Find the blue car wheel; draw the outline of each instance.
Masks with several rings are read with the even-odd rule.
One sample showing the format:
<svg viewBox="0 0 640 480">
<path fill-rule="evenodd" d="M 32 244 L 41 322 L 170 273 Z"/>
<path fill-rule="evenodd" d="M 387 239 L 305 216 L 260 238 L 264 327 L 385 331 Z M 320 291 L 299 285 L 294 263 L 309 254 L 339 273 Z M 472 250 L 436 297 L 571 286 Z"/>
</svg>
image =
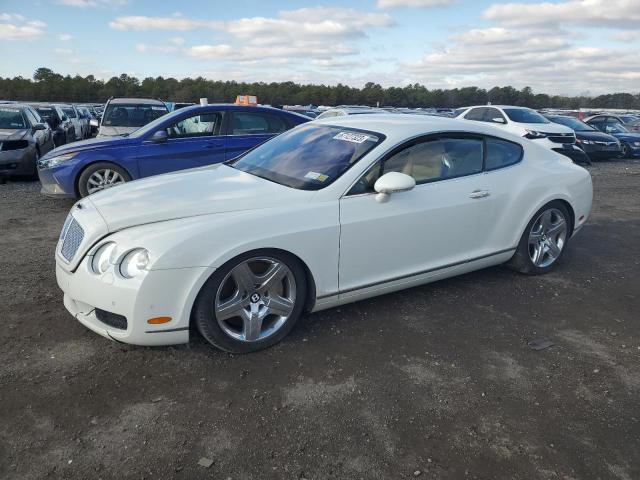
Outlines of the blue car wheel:
<svg viewBox="0 0 640 480">
<path fill-rule="evenodd" d="M 131 181 L 131 176 L 122 168 L 110 162 L 98 162 L 91 165 L 83 171 L 79 177 L 77 187 L 81 198 L 97 192 L 126 182 Z"/>
</svg>

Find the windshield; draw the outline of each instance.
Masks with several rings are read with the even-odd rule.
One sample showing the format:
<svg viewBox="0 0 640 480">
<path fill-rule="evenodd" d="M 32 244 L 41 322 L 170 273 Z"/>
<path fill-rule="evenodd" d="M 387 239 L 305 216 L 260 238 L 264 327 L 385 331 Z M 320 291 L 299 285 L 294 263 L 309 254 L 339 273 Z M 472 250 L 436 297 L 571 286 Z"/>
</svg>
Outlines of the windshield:
<svg viewBox="0 0 640 480">
<path fill-rule="evenodd" d="M 302 190 L 318 190 L 331 184 L 347 171 L 348 169 L 386 138 L 380 134 L 331 126 L 323 126 L 307 124 L 284 133 L 250 151 L 232 162 L 231 167 L 283 185 Z"/>
<path fill-rule="evenodd" d="M 618 123 L 602 123 L 597 125 L 597 128 L 602 131 L 609 134 L 614 133 L 619 133 L 617 134 L 626 133 L 630 133 L 622 124 Z"/>
<path fill-rule="evenodd" d="M 503 110 L 511 121 L 519 123 L 542 124 L 547 124 L 551 122 L 535 111 L 530 109 L 520 108 L 504 108 Z"/>
<path fill-rule="evenodd" d="M 23 129 L 27 128 L 25 120 L 22 114 L 20 109 L 14 108 L 8 108 L 4 107 L 0 109 L 0 129 Z"/>
<path fill-rule="evenodd" d="M 576 131 L 592 131 L 595 129 L 580 120 L 570 117 L 549 117 L 552 122 L 564 125 Z"/>
<path fill-rule="evenodd" d="M 166 107 L 159 105 L 135 104 L 109 104 L 105 111 L 103 116 L 102 125 L 112 127 L 139 127 L 143 126 L 167 113 Z"/>
<path fill-rule="evenodd" d="M 150 132 L 155 131 L 158 126 L 174 118 L 179 116 L 183 116 L 184 111 L 177 111 L 175 110 L 171 112 L 157 118 L 151 122 L 138 129 L 134 132 L 129 135 L 130 138 L 139 138 L 145 135 Z"/>
<path fill-rule="evenodd" d="M 76 118 L 76 114 L 74 109 L 70 107 L 62 107 L 63 112 L 70 118 Z"/>
</svg>

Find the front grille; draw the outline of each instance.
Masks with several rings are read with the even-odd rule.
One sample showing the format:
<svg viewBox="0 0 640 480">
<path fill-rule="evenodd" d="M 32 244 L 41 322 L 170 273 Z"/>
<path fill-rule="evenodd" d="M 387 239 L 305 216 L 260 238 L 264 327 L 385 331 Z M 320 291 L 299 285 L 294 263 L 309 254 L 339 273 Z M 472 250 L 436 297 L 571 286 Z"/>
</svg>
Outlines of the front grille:
<svg viewBox="0 0 640 480">
<path fill-rule="evenodd" d="M 64 239 L 61 250 L 61 254 L 65 260 L 70 261 L 76 253 L 84 237 L 84 231 L 78 222 L 73 217 L 62 235 Z"/>
<path fill-rule="evenodd" d="M 96 308 L 95 313 L 98 320 L 107 325 L 114 328 L 123 330 L 127 330 L 127 318 L 124 316 Z"/>
<path fill-rule="evenodd" d="M 564 134 L 549 134 L 547 138 L 551 141 L 555 143 L 571 143 L 569 144 L 575 143 L 575 135 L 571 133 L 568 133 Z"/>
</svg>

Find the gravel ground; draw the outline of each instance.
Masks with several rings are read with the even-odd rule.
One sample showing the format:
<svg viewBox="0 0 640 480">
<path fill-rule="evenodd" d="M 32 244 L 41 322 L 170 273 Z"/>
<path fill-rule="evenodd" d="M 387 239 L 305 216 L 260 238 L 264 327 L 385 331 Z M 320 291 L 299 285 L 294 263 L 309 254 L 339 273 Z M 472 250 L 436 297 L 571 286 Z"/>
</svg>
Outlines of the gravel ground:
<svg viewBox="0 0 640 480">
<path fill-rule="evenodd" d="M 83 327 L 66 312 L 54 276 L 53 248 L 71 202 L 41 198 L 37 183 L 12 182 L 0 186 L 0 293 L 0 478 L 15 479 L 158 479 L 162 478 L 269 479 L 602 479 L 632 480 L 640 477 L 640 161 L 619 161 L 594 164 L 595 208 L 587 227 L 573 240 L 556 272 L 542 277 L 525 277 L 499 267 L 307 316 L 282 344 L 257 354 L 234 356 L 219 352 L 197 337 L 188 345 L 171 348 L 130 347 L 105 340 Z M 556 344 L 540 352 L 528 348 L 527 341 L 546 336 Z M 209 467 L 198 465 L 203 456 L 213 462 Z"/>
</svg>

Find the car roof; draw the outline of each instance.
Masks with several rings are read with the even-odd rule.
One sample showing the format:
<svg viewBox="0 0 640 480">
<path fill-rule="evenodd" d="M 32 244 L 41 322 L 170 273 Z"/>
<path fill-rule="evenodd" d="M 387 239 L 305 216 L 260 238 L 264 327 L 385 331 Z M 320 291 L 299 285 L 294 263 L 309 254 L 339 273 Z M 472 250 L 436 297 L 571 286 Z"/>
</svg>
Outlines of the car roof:
<svg viewBox="0 0 640 480">
<path fill-rule="evenodd" d="M 109 99 L 109 103 L 116 104 L 140 104 L 147 105 L 145 104 L 154 105 L 161 105 L 166 107 L 165 103 L 161 101 L 156 99 L 136 98 L 114 98 L 110 100 Z"/>
<path fill-rule="evenodd" d="M 196 104 L 184 107 L 178 110 L 174 110 L 173 112 L 179 112 L 182 114 L 189 112 L 195 112 L 201 110 L 206 110 L 212 108 L 219 108 L 223 107 L 226 109 L 252 111 L 265 111 L 300 117 L 308 120 L 310 118 L 293 111 L 292 111 L 275 108 L 270 106 L 254 105 L 241 105 L 230 103 L 216 103 L 204 105 Z"/>
<path fill-rule="evenodd" d="M 502 109 L 506 108 L 513 109 L 520 109 L 533 110 L 532 108 L 528 107 L 521 106 L 507 105 L 473 105 L 475 106 L 462 107 L 460 107 L 465 109 L 476 108 L 497 108 Z"/>
<path fill-rule="evenodd" d="M 327 118 L 314 120 L 313 124 L 327 125 L 364 130 L 382 134 L 394 141 L 400 141 L 417 136 L 449 131 L 469 132 L 507 138 L 513 140 L 522 141 L 518 136 L 481 122 L 473 122 L 440 116 L 405 114 L 382 113 L 374 115 L 353 115 Z"/>
</svg>

